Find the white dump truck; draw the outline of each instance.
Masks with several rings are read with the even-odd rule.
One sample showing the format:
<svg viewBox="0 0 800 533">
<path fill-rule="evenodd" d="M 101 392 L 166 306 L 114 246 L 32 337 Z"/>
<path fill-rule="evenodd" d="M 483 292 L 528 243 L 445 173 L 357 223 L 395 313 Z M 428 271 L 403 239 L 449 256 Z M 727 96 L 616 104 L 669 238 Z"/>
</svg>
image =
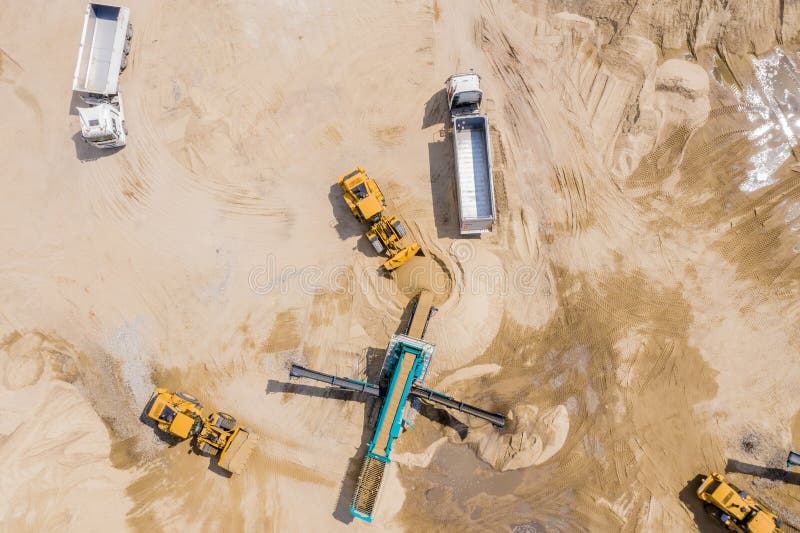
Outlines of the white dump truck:
<svg viewBox="0 0 800 533">
<path fill-rule="evenodd" d="M 473 73 L 452 75 L 445 81 L 448 103 L 451 113 L 455 159 L 456 185 L 459 208 L 460 230 L 461 235 L 476 234 L 492 231 L 496 217 L 492 170 L 488 117 L 480 112 L 482 97 L 479 75 Z"/>
<path fill-rule="evenodd" d="M 126 68 L 132 35 L 132 26 L 130 22 L 130 13 L 129 8 L 89 3 L 86 9 L 82 34 L 73 81 L 73 89 L 90 108 L 77 108 L 80 119 L 82 136 L 87 143 L 98 148 L 113 148 L 125 146 L 127 132 L 125 123 L 123 103 L 119 88 L 120 72 Z"/>
</svg>

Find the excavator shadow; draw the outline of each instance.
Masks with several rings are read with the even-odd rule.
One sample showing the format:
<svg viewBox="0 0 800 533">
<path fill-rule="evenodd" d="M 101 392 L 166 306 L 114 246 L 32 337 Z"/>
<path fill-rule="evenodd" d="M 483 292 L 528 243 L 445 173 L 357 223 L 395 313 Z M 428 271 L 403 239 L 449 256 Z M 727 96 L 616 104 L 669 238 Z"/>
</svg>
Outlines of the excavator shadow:
<svg viewBox="0 0 800 533">
<path fill-rule="evenodd" d="M 739 473 L 763 478 L 768 480 L 791 484 L 800 486 L 800 473 L 793 472 L 780 468 L 757 466 L 732 459 L 728 459 L 726 467 L 726 473 Z"/>
</svg>

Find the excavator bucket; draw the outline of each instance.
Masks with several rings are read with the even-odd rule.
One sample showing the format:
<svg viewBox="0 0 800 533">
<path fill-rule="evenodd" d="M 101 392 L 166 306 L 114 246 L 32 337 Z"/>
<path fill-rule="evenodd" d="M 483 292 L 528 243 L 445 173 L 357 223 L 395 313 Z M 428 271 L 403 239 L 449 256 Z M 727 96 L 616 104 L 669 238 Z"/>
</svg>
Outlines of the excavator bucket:
<svg viewBox="0 0 800 533">
<path fill-rule="evenodd" d="M 387 271 L 391 271 L 403 265 L 410 259 L 419 253 L 421 249 L 420 244 L 415 243 L 402 249 L 385 262 L 384 262 L 383 266 Z"/>
<path fill-rule="evenodd" d="M 231 438 L 230 442 L 219 458 L 219 466 L 235 474 L 239 474 L 243 471 L 247 461 L 257 445 L 259 439 L 257 435 L 241 427 Z"/>
</svg>

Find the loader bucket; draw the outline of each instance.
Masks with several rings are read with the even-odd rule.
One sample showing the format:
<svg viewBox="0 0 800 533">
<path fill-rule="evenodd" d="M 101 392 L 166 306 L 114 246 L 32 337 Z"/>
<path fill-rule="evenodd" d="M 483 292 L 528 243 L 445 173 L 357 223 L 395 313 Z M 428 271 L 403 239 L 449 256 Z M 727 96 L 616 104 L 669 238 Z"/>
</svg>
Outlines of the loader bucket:
<svg viewBox="0 0 800 533">
<path fill-rule="evenodd" d="M 391 271 L 399 267 L 408 261 L 412 257 L 416 255 L 420 252 L 421 248 L 419 244 L 415 243 L 401 250 L 385 262 L 384 262 L 383 266 L 387 271 Z"/>
<path fill-rule="evenodd" d="M 253 451 L 257 445 L 259 439 L 257 435 L 247 430 L 242 428 L 235 433 L 230 442 L 219 458 L 219 466 L 235 474 L 240 474 L 244 469 L 246 463 Z"/>
<path fill-rule="evenodd" d="M 793 451 L 790 451 L 788 456 L 787 459 L 787 468 L 795 466 L 800 466 L 800 453 L 797 453 Z"/>
</svg>

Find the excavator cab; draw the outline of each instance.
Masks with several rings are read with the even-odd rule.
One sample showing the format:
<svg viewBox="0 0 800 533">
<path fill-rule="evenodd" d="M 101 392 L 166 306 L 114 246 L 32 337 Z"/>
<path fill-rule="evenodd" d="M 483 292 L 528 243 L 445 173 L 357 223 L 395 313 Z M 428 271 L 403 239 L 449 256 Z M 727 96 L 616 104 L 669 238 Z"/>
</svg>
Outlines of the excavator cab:
<svg viewBox="0 0 800 533">
<path fill-rule="evenodd" d="M 362 167 L 357 167 L 339 178 L 338 182 L 344 193 L 344 198 L 353 215 L 361 221 L 377 222 L 380 218 L 385 204 L 385 199 L 377 183 L 368 176 Z"/>
</svg>

